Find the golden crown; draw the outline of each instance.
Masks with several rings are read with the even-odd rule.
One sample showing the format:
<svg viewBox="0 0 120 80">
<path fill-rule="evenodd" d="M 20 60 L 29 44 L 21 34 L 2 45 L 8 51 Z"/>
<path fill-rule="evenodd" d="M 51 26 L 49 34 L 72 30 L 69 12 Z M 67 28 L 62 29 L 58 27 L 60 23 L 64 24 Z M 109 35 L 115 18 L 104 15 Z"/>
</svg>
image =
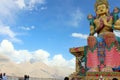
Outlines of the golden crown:
<svg viewBox="0 0 120 80">
<path fill-rule="evenodd" d="M 103 4 L 105 4 L 109 9 L 109 5 L 108 0 L 96 0 L 95 7 L 95 11 L 97 7 L 97 6 Z"/>
</svg>

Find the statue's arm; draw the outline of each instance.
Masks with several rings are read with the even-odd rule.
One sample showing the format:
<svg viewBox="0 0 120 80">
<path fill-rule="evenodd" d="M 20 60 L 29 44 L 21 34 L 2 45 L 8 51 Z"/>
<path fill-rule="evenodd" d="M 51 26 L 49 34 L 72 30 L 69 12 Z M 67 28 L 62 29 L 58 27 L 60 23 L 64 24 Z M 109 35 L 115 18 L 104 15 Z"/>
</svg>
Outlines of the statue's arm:
<svg viewBox="0 0 120 80">
<path fill-rule="evenodd" d="M 98 32 L 103 28 L 99 26 L 101 25 L 101 24 L 99 20 L 97 19 L 95 19 L 94 22 L 95 23 L 94 34 Z"/>
<path fill-rule="evenodd" d="M 119 19 L 112 25 L 113 20 L 112 17 L 109 21 L 108 23 L 106 20 L 102 20 L 104 21 L 104 25 L 105 25 L 115 30 L 120 30 L 120 19 Z"/>
<path fill-rule="evenodd" d="M 92 25 L 90 25 L 90 34 L 91 36 L 95 34 L 95 27 Z"/>
<path fill-rule="evenodd" d="M 111 27 L 114 28 L 116 30 L 120 30 L 120 19 L 119 19 L 115 22 L 114 26 Z"/>
</svg>

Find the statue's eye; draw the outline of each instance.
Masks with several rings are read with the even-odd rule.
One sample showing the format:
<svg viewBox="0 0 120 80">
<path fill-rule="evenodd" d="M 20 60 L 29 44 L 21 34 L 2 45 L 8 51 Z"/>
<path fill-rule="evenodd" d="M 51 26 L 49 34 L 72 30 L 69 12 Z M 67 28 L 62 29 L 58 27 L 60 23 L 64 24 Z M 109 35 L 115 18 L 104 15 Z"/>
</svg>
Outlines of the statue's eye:
<svg viewBox="0 0 120 80">
<path fill-rule="evenodd" d="M 102 6 L 102 9 L 106 7 Z"/>
</svg>

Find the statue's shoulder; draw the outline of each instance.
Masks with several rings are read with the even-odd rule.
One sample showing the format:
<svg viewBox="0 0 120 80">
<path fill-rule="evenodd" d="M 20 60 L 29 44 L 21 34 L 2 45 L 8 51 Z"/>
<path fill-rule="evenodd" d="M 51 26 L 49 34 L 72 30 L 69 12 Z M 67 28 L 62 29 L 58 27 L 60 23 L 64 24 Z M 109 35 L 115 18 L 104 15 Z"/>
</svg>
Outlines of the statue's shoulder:
<svg viewBox="0 0 120 80">
<path fill-rule="evenodd" d="M 120 19 L 118 19 L 115 23 L 115 25 L 120 25 Z"/>
</svg>

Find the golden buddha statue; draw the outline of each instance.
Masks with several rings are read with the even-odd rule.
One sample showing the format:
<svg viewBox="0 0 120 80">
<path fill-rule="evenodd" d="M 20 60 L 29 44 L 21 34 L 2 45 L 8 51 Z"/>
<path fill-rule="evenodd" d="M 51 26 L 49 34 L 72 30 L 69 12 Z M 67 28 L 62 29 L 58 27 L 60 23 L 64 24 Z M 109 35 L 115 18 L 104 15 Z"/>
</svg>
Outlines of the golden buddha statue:
<svg viewBox="0 0 120 80">
<path fill-rule="evenodd" d="M 94 24 L 96 25 L 90 25 L 90 35 L 94 35 L 96 32 L 99 36 L 99 34 L 103 34 L 107 32 L 113 32 L 113 28 L 114 29 L 120 30 L 120 19 L 117 20 L 114 24 L 113 26 L 113 16 L 110 16 L 109 9 L 109 5 L 107 0 L 97 0 L 95 5 L 96 19 L 94 19 Z"/>
<path fill-rule="evenodd" d="M 113 59 L 117 56 L 118 58 L 118 52 L 114 50 L 116 50 L 115 44 L 117 40 L 116 41 L 116 36 L 114 35 L 113 30 L 120 30 L 120 20 L 118 14 L 120 11 L 120 9 L 116 7 L 114 10 L 112 15 L 110 15 L 109 9 L 109 5 L 107 0 L 96 0 L 95 6 L 96 18 L 95 18 L 91 15 L 92 14 L 88 15 L 88 19 L 90 22 L 90 36 L 88 38 L 88 45 L 87 62 L 87 67 L 88 67 L 90 72 L 95 72 L 102 71 L 109 72 L 113 71 L 112 68 L 120 66 L 120 60 L 117 60 Z M 99 35 L 96 37 L 92 36 L 96 33 Z M 120 56 L 119 57 L 120 59 Z"/>
</svg>

